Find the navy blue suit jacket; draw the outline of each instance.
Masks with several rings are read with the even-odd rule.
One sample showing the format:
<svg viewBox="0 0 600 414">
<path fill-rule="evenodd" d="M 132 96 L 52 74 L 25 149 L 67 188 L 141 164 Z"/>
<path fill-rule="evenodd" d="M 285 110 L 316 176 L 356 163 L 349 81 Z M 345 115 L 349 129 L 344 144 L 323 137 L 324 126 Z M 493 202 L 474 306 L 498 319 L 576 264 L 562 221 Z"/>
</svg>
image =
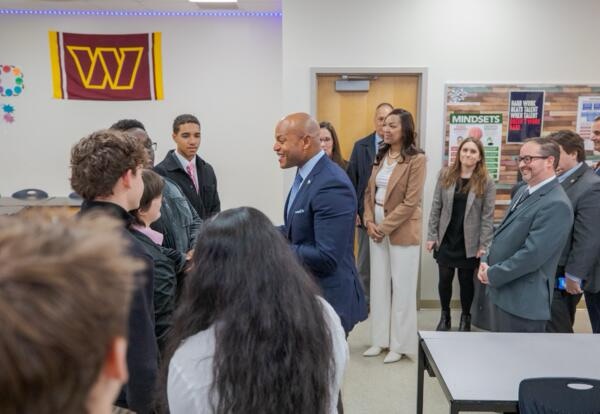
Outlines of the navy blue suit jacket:
<svg viewBox="0 0 600 414">
<path fill-rule="evenodd" d="M 356 196 L 352 184 L 343 170 L 324 155 L 305 179 L 285 218 L 284 232 L 301 262 L 314 276 L 321 288 L 324 297 L 336 311 L 346 332 L 350 331 L 357 322 L 367 319 L 367 312 L 363 289 L 357 279 L 357 273 L 353 253 L 354 234 L 356 210 Z M 288 211 L 289 194 L 284 211 Z"/>
<path fill-rule="evenodd" d="M 357 197 L 358 212 L 362 220 L 364 213 L 364 195 L 370 177 L 372 172 L 373 164 L 376 153 L 374 144 L 375 132 L 355 142 L 351 155 L 347 169 L 347 173 L 355 189 Z"/>
</svg>

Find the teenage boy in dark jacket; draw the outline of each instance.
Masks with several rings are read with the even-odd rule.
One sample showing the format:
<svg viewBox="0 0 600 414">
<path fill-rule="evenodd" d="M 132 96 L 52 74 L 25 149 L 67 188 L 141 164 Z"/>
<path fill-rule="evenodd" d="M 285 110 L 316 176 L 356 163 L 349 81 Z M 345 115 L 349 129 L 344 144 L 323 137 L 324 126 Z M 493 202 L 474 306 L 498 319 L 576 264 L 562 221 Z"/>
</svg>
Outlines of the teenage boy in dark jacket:
<svg viewBox="0 0 600 414">
<path fill-rule="evenodd" d="M 133 217 L 128 212 L 138 207 L 143 190 L 143 184 L 141 170 L 148 161 L 147 152 L 139 140 L 115 130 L 102 130 L 80 140 L 71 150 L 71 186 L 84 200 L 80 214 L 106 214 L 120 220 L 123 224 L 123 231 L 130 244 L 128 254 L 145 262 L 145 270 L 137 274 L 138 285 L 134 293 L 129 315 L 127 363 L 129 371 L 129 381 L 123 388 L 115 404 L 120 407 L 129 409 L 139 414 L 151 413 L 157 373 L 158 351 L 154 330 L 153 284 L 154 278 L 152 257 L 147 254 L 143 247 L 131 234 L 129 228 Z"/>
<path fill-rule="evenodd" d="M 178 185 L 203 220 L 220 211 L 220 201 L 217 189 L 217 180 L 212 166 L 197 155 L 201 139 L 200 121 L 194 116 L 187 113 L 176 117 L 173 123 L 173 132 L 172 137 L 176 145 L 176 149 L 169 151 L 164 160 L 155 166 L 155 171 L 162 176 L 170 179 Z"/>
</svg>

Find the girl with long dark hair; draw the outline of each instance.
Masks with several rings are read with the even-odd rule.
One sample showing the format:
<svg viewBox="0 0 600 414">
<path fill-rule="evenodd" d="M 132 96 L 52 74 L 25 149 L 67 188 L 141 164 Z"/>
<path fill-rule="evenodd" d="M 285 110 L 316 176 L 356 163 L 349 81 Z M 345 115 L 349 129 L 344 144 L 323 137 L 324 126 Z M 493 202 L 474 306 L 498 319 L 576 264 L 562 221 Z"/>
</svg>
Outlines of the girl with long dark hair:
<svg viewBox="0 0 600 414">
<path fill-rule="evenodd" d="M 383 142 L 376 157 L 371 176 L 365 194 L 364 222 L 370 239 L 371 291 L 370 301 L 372 324 L 372 346 L 364 352 L 362 356 L 378 356 L 385 348 L 390 349 L 383 363 L 392 363 L 400 360 L 404 354 L 417 355 L 417 309 L 416 298 L 421 232 L 422 211 L 421 207 L 423 190 L 426 173 L 426 159 L 422 150 L 417 147 L 414 120 L 410 112 L 403 109 L 394 109 L 385 118 Z"/>
<path fill-rule="evenodd" d="M 264 214 L 253 208 L 243 207 L 222 212 L 205 222 L 198 235 L 191 268 L 185 280 L 180 306 L 176 309 L 172 331 L 164 362 L 168 367 L 167 394 L 170 414 L 189 413 L 335 413 L 343 372 L 349 354 L 341 322 L 332 307 L 319 297 L 316 285 L 297 260 L 283 236 Z"/>
</svg>

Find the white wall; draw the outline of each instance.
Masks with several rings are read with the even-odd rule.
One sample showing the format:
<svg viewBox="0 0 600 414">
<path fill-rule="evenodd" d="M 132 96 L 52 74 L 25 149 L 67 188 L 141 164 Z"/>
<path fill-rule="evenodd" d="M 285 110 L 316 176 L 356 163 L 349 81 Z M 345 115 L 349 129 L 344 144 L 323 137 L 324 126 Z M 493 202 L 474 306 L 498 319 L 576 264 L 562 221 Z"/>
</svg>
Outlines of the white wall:
<svg viewBox="0 0 600 414">
<path fill-rule="evenodd" d="M 107 127 L 120 118 L 137 118 L 144 123 L 153 140 L 158 142 L 157 161 L 161 160 L 173 144 L 171 138 L 171 124 L 176 115 L 189 112 L 198 116 L 202 124 L 202 142 L 199 154 L 215 167 L 223 208 L 245 205 L 255 206 L 269 215 L 272 220 L 281 221 L 283 198 L 283 181 L 272 147 L 274 125 L 281 115 L 281 17 L 95 17 L 9 16 L 1 15 L 0 20 L 0 64 L 13 64 L 23 68 L 26 90 L 17 98 L 0 98 L 0 104 L 9 103 L 15 106 L 16 123 L 8 124 L 0 120 L 0 194 L 9 195 L 15 190 L 30 187 L 46 189 L 52 195 L 65 196 L 70 192 L 68 163 L 70 148 L 77 140 L 95 130 Z M 84 33 L 131 33 L 161 31 L 163 38 L 164 101 L 107 102 L 52 99 L 47 30 Z"/>
<path fill-rule="evenodd" d="M 600 83 L 600 56 L 597 52 L 597 32 L 600 3 L 596 0 L 563 1 L 559 0 L 283 0 L 283 25 L 278 18 L 109 18 L 0 16 L 0 64 L 17 64 L 24 70 L 27 90 L 19 99 L 0 98 L 0 103 L 15 103 L 17 122 L 9 126 L 0 120 L 0 193 L 5 195 L 23 187 L 38 186 L 56 195 L 68 194 L 68 154 L 70 146 L 79 138 L 124 116 L 142 119 L 154 139 L 159 142 L 158 159 L 170 148 L 170 125 L 173 117 L 182 112 L 197 113 L 203 124 L 203 143 L 200 152 L 216 169 L 224 208 L 251 204 L 266 212 L 272 219 L 280 223 L 283 202 L 290 179 L 290 173 L 281 174 L 271 150 L 274 123 L 281 115 L 294 111 L 311 111 L 311 67 L 403 68 L 427 67 L 428 71 L 425 99 L 424 147 L 429 158 L 424 204 L 427 218 L 435 176 L 442 161 L 444 82 Z M 163 46 L 165 101 L 151 102 L 107 102 L 61 101 L 51 99 L 47 30 L 106 33 L 163 32 Z M 435 263 L 427 253 L 422 256 L 422 299 L 437 299 Z"/>
<path fill-rule="evenodd" d="M 424 147 L 429 159 L 424 202 L 426 224 L 436 175 L 442 163 L 444 82 L 596 83 L 600 82 L 600 58 L 597 32 L 600 3 L 596 0 L 581 0 L 569 2 L 557 0 L 378 0 L 360 1 L 338 0 L 283 0 L 283 112 L 302 110 L 309 111 L 312 103 L 310 67 L 380 68 L 427 67 L 426 101 Z M 431 300 L 437 298 L 437 269 L 429 254 L 422 253 L 421 298 Z"/>
</svg>

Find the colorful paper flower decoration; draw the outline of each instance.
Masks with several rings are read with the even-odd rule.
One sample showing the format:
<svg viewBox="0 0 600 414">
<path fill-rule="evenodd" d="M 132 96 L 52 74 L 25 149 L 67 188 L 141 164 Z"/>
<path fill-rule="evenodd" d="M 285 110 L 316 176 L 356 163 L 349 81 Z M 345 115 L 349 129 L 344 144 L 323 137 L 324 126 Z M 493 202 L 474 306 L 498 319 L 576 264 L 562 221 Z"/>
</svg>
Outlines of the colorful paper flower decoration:
<svg viewBox="0 0 600 414">
<path fill-rule="evenodd" d="M 23 74 L 20 68 L 16 67 L 12 65 L 0 65 L 0 96 L 9 97 L 18 96 L 22 93 L 24 89 Z"/>
</svg>

